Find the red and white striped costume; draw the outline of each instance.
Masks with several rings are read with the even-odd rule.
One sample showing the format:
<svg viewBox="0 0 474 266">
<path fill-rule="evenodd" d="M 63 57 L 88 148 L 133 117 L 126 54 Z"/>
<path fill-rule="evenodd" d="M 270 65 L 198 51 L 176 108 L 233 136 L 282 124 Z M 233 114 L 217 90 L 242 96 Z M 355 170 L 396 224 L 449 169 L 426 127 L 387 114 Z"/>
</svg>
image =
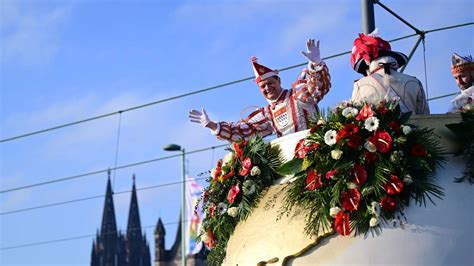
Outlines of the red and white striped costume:
<svg viewBox="0 0 474 266">
<path fill-rule="evenodd" d="M 217 122 L 218 127 L 213 133 L 220 139 L 234 141 L 241 139 L 246 139 L 255 134 L 258 134 L 263 137 L 276 133 L 278 137 L 303 130 L 308 129 L 308 120 L 319 112 L 317 104 L 328 92 L 331 86 L 329 72 L 326 63 L 322 62 L 313 69 L 304 69 L 296 81 L 292 85 L 292 90 L 283 90 L 278 99 L 264 108 L 258 109 L 250 114 L 245 120 L 241 120 L 237 122 Z"/>
</svg>

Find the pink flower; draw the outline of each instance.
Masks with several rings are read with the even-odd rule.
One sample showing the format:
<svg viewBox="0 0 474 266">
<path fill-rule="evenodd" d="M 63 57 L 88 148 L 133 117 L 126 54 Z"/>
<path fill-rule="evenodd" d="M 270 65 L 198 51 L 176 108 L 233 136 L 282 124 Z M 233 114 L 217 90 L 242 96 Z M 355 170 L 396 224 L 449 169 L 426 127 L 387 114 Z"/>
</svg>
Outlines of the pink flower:
<svg viewBox="0 0 474 266">
<path fill-rule="evenodd" d="M 234 203 L 236 196 L 238 195 L 240 191 L 239 184 L 237 183 L 236 185 L 232 186 L 228 194 L 227 199 L 231 204 Z"/>
<path fill-rule="evenodd" d="M 368 118 L 373 116 L 374 114 L 374 113 L 368 104 L 365 104 L 363 108 L 361 109 L 359 113 L 356 117 L 357 122 L 358 121 L 362 120 L 364 121 Z"/>
<path fill-rule="evenodd" d="M 325 176 L 327 180 L 328 179 L 331 179 L 334 175 L 338 174 L 338 170 L 331 170 L 327 172 Z"/>
<path fill-rule="evenodd" d="M 239 173 L 240 176 L 246 176 L 248 174 L 252 167 L 252 163 L 250 158 L 248 157 L 246 157 L 242 162 L 242 168 Z"/>
</svg>

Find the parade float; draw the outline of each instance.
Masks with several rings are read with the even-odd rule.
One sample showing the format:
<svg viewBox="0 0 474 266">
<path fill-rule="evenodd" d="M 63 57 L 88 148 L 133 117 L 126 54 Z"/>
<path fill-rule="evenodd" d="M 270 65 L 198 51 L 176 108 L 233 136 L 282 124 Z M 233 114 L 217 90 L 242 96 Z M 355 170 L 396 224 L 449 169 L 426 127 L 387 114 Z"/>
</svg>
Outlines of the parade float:
<svg viewBox="0 0 474 266">
<path fill-rule="evenodd" d="M 335 108 L 333 113 L 309 130 L 296 133 L 274 140 L 267 146 L 257 138 L 233 144 L 228 155 L 213 171 L 204 199 L 206 215 L 203 240 L 212 249 L 207 262 L 212 265 L 332 265 L 337 264 L 472 265 L 474 261 L 472 250 L 473 232 L 470 228 L 474 220 L 474 216 L 470 209 L 474 200 L 474 188 L 470 183 L 473 179 L 458 180 L 466 171 L 466 157 L 453 155 L 464 145 L 445 125 L 464 125 L 460 114 L 445 115 L 413 116 L 408 120 L 399 114 L 399 109 L 391 107 L 347 106 Z M 287 173 L 280 178 L 274 172 Z M 271 178 L 278 178 L 271 184 L 267 184 Z"/>
</svg>

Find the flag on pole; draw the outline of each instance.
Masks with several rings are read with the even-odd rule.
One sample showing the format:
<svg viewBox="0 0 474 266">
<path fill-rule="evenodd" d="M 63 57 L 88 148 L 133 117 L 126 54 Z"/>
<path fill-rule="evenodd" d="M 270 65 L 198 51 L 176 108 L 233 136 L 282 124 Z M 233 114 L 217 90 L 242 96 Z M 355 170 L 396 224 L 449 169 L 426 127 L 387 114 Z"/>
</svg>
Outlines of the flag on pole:
<svg viewBox="0 0 474 266">
<path fill-rule="evenodd" d="M 203 187 L 192 178 L 186 175 L 186 209 L 185 228 L 187 228 L 185 236 L 186 246 L 186 254 L 196 254 L 201 250 L 202 246 L 202 242 L 198 242 L 198 235 L 200 230 L 201 224 L 203 217 L 202 204 L 196 208 L 200 196 L 202 195 Z"/>
</svg>

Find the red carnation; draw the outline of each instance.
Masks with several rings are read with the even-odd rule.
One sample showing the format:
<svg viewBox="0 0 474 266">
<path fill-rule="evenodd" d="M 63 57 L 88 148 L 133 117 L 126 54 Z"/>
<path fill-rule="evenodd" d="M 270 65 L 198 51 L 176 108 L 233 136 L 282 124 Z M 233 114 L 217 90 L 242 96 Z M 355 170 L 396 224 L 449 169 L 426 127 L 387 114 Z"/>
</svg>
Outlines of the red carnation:
<svg viewBox="0 0 474 266">
<path fill-rule="evenodd" d="M 426 155 L 426 151 L 423 145 L 419 144 L 416 144 L 411 147 L 410 152 L 413 156 L 420 157 L 424 157 Z"/>
<path fill-rule="evenodd" d="M 318 174 L 314 169 L 310 171 L 309 171 L 307 176 L 306 183 L 306 189 L 311 191 L 321 186 L 322 186 L 321 178 L 321 174 Z"/>
<path fill-rule="evenodd" d="M 327 172 L 325 176 L 327 180 L 328 179 L 331 179 L 334 175 L 338 174 L 338 170 L 331 170 Z"/>
<path fill-rule="evenodd" d="M 349 214 L 342 211 L 340 211 L 336 216 L 334 225 L 336 230 L 340 235 L 345 236 L 349 235 L 350 233 L 349 218 Z"/>
<path fill-rule="evenodd" d="M 246 176 L 248 174 L 252 167 L 252 163 L 250 158 L 248 157 L 246 157 L 242 162 L 242 166 L 243 168 L 239 171 L 239 175 L 242 176 Z"/>
<path fill-rule="evenodd" d="M 390 181 L 384 186 L 386 191 L 389 195 L 395 195 L 400 193 L 403 189 L 404 184 L 403 183 L 396 175 L 391 175 L 390 177 Z"/>
<path fill-rule="evenodd" d="M 348 211 L 352 211 L 357 209 L 359 205 L 361 195 L 357 188 L 353 189 L 350 189 L 341 193 L 341 197 L 342 207 Z"/>
<path fill-rule="evenodd" d="M 389 113 L 389 111 L 385 106 L 383 102 L 382 102 L 377 109 L 377 112 L 381 115 L 383 116 L 384 115 L 388 113 Z"/>
<path fill-rule="evenodd" d="M 236 197 L 239 193 L 240 191 L 239 184 L 235 184 L 237 185 L 232 186 L 228 194 L 227 199 L 231 204 L 234 203 Z"/>
<path fill-rule="evenodd" d="M 339 130 L 336 136 L 336 142 L 337 142 L 341 139 L 345 138 L 345 137 L 354 135 L 358 133 L 359 129 L 359 128 L 356 124 L 350 123 L 351 124 L 346 124 L 343 129 Z"/>
<path fill-rule="evenodd" d="M 396 207 L 396 203 L 394 199 L 388 196 L 383 196 L 380 202 L 380 203 L 383 209 L 389 212 L 391 212 L 395 211 Z"/>
<path fill-rule="evenodd" d="M 365 183 L 367 178 L 367 172 L 365 168 L 361 165 L 357 164 L 355 164 L 353 169 L 354 179 L 354 183 L 356 183 L 359 187 Z"/>
<path fill-rule="evenodd" d="M 361 120 L 365 121 L 368 118 L 373 116 L 374 114 L 374 113 L 368 104 L 365 104 L 363 108 L 362 108 L 357 116 L 356 115 L 356 120 L 360 121 Z"/>
<path fill-rule="evenodd" d="M 368 140 L 377 147 L 377 151 L 381 153 L 386 153 L 390 151 L 392 147 L 392 139 L 389 133 L 385 131 L 381 130 L 377 130 L 374 135 L 374 136 L 369 137 Z"/>
</svg>

